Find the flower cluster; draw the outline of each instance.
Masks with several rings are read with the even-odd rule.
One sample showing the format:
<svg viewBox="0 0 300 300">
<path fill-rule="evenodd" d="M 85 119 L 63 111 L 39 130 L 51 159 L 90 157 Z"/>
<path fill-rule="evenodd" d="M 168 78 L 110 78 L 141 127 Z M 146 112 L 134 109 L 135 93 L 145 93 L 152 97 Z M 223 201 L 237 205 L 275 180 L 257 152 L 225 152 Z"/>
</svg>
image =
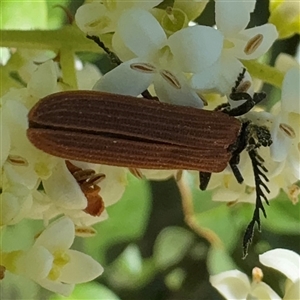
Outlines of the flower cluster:
<svg viewBox="0 0 300 300">
<path fill-rule="evenodd" d="M 42 98 L 52 93 L 77 88 L 68 84 L 65 70 L 57 62 L 60 58 L 59 53 L 50 53 L 43 51 L 27 51 L 20 49 L 5 64 L 13 64 L 13 58 L 18 59 L 18 80 L 11 84 L 8 80 L 3 86 L 8 87 L 1 96 L 1 151 L 0 155 L 1 175 L 1 213 L 0 226 L 14 225 L 25 219 L 42 219 L 46 225 L 54 218 L 61 215 L 66 216 L 49 225 L 37 239 L 29 251 L 3 251 L 3 265 L 8 271 L 27 276 L 50 290 L 66 295 L 71 293 L 73 284 L 93 279 L 102 272 L 101 266 L 91 259 L 74 251 L 68 250 L 74 239 L 75 227 L 91 226 L 107 218 L 106 207 L 115 203 L 121 198 L 126 186 L 127 172 L 153 179 L 162 179 L 178 175 L 177 170 L 164 171 L 132 170 L 117 167 L 91 164 L 75 161 L 68 161 L 48 155 L 34 148 L 26 137 L 28 111 Z M 133 96 L 137 96 L 148 89 L 162 102 L 204 109 L 219 105 L 228 99 L 232 108 L 241 105 L 245 101 L 232 101 L 229 96 L 245 61 L 257 59 L 266 53 L 278 37 L 276 28 L 270 17 L 270 23 L 251 28 L 247 27 L 256 4 L 256 0 L 232 2 L 215 0 L 215 27 L 196 25 L 192 22 L 203 10 L 208 1 L 174 1 L 174 6 L 165 10 L 156 8 L 162 1 L 92 1 L 80 7 L 75 16 L 76 25 L 87 35 L 111 37 L 111 47 L 122 61 L 116 68 L 102 76 L 92 65 L 79 66 L 72 75 L 75 79 L 77 87 Z M 300 179 L 300 138 L 299 127 L 300 121 L 299 100 L 300 64 L 282 72 L 284 76 L 280 103 L 274 106 L 271 112 L 254 111 L 244 116 L 255 124 L 267 126 L 272 135 L 273 143 L 271 147 L 259 150 L 259 155 L 264 157 L 269 179 L 268 186 L 271 192 L 266 196 L 272 200 L 282 188 L 293 201 L 297 202 L 300 189 L 295 183 Z M 243 184 L 237 183 L 230 169 L 213 176 L 207 188 L 213 189 L 213 200 L 233 202 L 255 202 L 255 185 L 250 158 L 242 153 L 240 167 L 244 180 Z M 246 72 L 243 82 L 247 92 L 252 96 L 256 88 L 250 72 Z M 92 187 L 92 193 L 83 186 L 87 181 Z M 279 15 L 281 10 L 278 5 L 274 11 Z M 78 274 L 88 274 L 84 279 Z M 80 267 L 74 261 L 81 261 Z M 40 259 L 33 262 L 36 257 Z"/>
<path fill-rule="evenodd" d="M 84 232 L 88 236 L 96 233 L 90 226 L 107 219 L 106 207 L 115 203 L 120 199 L 125 189 L 126 181 L 126 170 L 122 168 L 102 166 L 78 162 L 71 162 L 56 158 L 42 152 L 33 147 L 27 138 L 26 133 L 28 126 L 27 115 L 31 107 L 41 98 L 52 93 L 69 89 L 61 79 L 62 75 L 58 65 L 52 58 L 54 54 L 46 54 L 41 51 L 20 51 L 18 53 L 26 63 L 19 69 L 19 74 L 26 87 L 12 88 L 1 97 L 1 190 L 1 210 L 0 223 L 1 227 L 18 224 L 24 219 L 42 220 L 46 226 L 52 218 L 62 215 L 69 217 L 49 225 L 44 232 L 36 241 L 31 250 L 25 252 L 22 250 L 10 252 L 4 248 L 1 254 L 2 264 L 8 271 L 28 277 L 48 289 L 67 296 L 72 292 L 75 283 L 89 281 L 102 274 L 102 268 L 99 263 L 88 257 L 87 263 L 84 254 L 73 252 L 68 254 L 68 260 L 60 266 L 62 274 L 68 271 L 68 275 L 51 275 L 57 270 L 56 261 L 62 250 L 68 249 L 73 242 L 75 234 L 80 235 Z M 90 89 L 101 75 L 99 71 L 93 66 L 88 64 L 83 67 L 79 63 L 77 72 L 78 84 L 82 89 Z M 83 183 L 89 179 L 90 195 L 82 189 Z M 74 278 L 75 273 L 89 276 Z M 30 260 L 36 259 L 36 255 L 41 259 L 33 264 Z M 81 268 L 81 272 L 74 272 L 74 268 Z M 50 246 L 43 244 L 47 239 Z M 96 196 L 91 191 L 97 191 Z"/>
<path fill-rule="evenodd" d="M 259 260 L 261 264 L 276 270 L 284 274 L 287 278 L 285 285 L 284 297 L 282 298 L 267 284 L 262 281 L 263 277 L 263 273 L 261 269 L 257 267 L 254 268 L 252 272 L 252 282 L 249 281 L 247 275 L 237 270 L 230 270 L 210 277 L 210 283 L 227 299 L 278 299 L 276 300 L 284 299 L 300 299 L 300 256 L 296 253 L 292 251 L 284 249 L 274 249 L 259 255 Z"/>
</svg>

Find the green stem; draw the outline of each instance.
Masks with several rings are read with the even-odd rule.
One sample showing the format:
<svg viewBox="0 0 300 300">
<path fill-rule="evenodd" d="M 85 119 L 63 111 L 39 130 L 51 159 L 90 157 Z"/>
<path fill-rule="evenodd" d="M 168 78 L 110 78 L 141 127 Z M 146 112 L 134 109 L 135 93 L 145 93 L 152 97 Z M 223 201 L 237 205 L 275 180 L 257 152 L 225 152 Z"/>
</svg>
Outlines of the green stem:
<svg viewBox="0 0 300 300">
<path fill-rule="evenodd" d="M 77 89 L 77 82 L 75 64 L 75 58 L 74 56 L 76 52 L 103 52 L 103 50 L 90 40 L 75 26 L 64 26 L 63 28 L 55 30 L 35 30 L 31 31 L 11 30 L 4 30 L 0 32 L 1 37 L 0 42 L 0 47 L 19 48 L 39 50 L 52 50 L 58 54 L 59 54 L 61 67 L 63 76 L 63 82 L 73 89 Z"/>
<path fill-rule="evenodd" d="M 75 59 L 74 52 L 64 47 L 60 49 L 60 63 L 62 72 L 63 82 L 69 86 L 73 89 L 77 89 L 78 88 L 77 83 L 76 71 L 75 66 Z"/>
<path fill-rule="evenodd" d="M 52 50 L 62 55 L 65 61 L 63 68 L 64 80 L 71 86 L 75 88 L 76 86 L 76 80 L 75 73 L 70 72 L 73 68 L 70 60 L 75 52 L 94 52 L 98 53 L 103 51 L 93 42 L 85 37 L 85 36 L 77 27 L 69 25 L 57 30 L 35 30 L 31 31 L 11 30 L 4 30 L 0 32 L 1 39 L 0 40 L 0 47 L 23 48 L 41 50 Z M 251 75 L 277 87 L 281 88 L 284 76 L 284 74 L 277 69 L 254 60 L 244 60 L 243 63 Z M 66 78 L 72 74 L 73 74 L 71 78 Z M 68 54 L 71 56 L 68 58 Z"/>
<path fill-rule="evenodd" d="M 70 49 L 74 52 L 100 52 L 104 51 L 101 49 L 94 43 L 85 37 L 85 36 L 77 27 L 69 25 L 57 30 L 34 30 L 30 31 L 14 30 L 4 30 L 0 31 L 0 37 L 1 35 L 0 44 L 1 47 L 18 48 L 22 48 L 40 50 L 52 50 L 56 52 L 60 50 L 63 47 L 67 49 Z"/>
<path fill-rule="evenodd" d="M 266 83 L 268 83 L 275 86 L 279 88 L 281 88 L 284 76 L 284 74 L 280 71 L 274 67 L 261 63 L 255 60 L 243 60 L 242 62 L 252 76 L 257 78 L 260 79 Z"/>
</svg>

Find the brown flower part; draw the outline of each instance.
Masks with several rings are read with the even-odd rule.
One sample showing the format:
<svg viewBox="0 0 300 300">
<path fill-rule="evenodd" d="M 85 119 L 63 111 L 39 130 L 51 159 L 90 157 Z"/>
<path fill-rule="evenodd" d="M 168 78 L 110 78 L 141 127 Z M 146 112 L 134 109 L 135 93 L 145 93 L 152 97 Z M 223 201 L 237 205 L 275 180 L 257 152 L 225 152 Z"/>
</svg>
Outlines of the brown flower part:
<svg viewBox="0 0 300 300">
<path fill-rule="evenodd" d="M 82 169 L 74 165 L 70 161 L 66 160 L 65 162 L 68 169 L 75 179 L 79 185 L 87 200 L 87 206 L 83 211 L 93 216 L 100 216 L 103 211 L 104 211 L 105 207 L 104 202 L 102 198 L 99 194 L 101 188 L 97 184 L 105 178 L 105 174 L 96 174 L 95 170 L 89 169 Z"/>
<path fill-rule="evenodd" d="M 4 266 L 0 265 L 0 280 L 4 279 L 5 275 L 6 268 Z"/>
</svg>

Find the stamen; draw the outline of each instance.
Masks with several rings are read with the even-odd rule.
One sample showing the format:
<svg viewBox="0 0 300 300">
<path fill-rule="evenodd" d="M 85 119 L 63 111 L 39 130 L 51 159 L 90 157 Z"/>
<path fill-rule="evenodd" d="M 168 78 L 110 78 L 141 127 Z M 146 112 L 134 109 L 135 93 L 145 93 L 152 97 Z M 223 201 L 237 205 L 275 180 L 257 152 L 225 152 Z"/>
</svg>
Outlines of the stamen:
<svg viewBox="0 0 300 300">
<path fill-rule="evenodd" d="M 153 65 L 149 63 L 132 63 L 130 66 L 131 69 L 145 73 L 155 73 L 156 71 L 156 67 Z"/>
<path fill-rule="evenodd" d="M 175 17 L 173 13 L 173 8 L 169 6 L 166 8 L 166 13 L 168 17 L 173 24 L 176 24 L 177 23 L 177 19 Z"/>
<path fill-rule="evenodd" d="M 77 236 L 86 238 L 87 237 L 91 237 L 95 236 L 97 232 L 93 227 L 88 226 L 84 226 L 78 227 L 80 226 L 75 226 L 75 235 Z"/>
<path fill-rule="evenodd" d="M 13 165 L 20 166 L 28 166 L 28 161 L 24 158 L 20 156 L 16 155 L 9 155 L 7 161 Z"/>
<path fill-rule="evenodd" d="M 280 123 L 279 127 L 281 130 L 285 135 L 286 136 L 292 139 L 294 139 L 296 136 L 296 134 L 293 128 L 287 124 L 283 123 Z"/>
<path fill-rule="evenodd" d="M 176 77 L 172 73 L 167 70 L 161 70 L 160 73 L 163 78 L 170 83 L 173 87 L 177 89 L 181 89 L 181 87 L 180 83 Z"/>
<path fill-rule="evenodd" d="M 70 256 L 65 252 L 61 250 L 57 250 L 59 251 L 55 251 L 54 256 L 53 264 L 58 265 L 56 266 L 62 267 L 66 265 L 66 264 L 70 262 Z"/>
<path fill-rule="evenodd" d="M 251 82 L 249 81 L 245 81 L 243 82 L 237 87 L 236 92 L 247 92 L 251 86 Z"/>
<path fill-rule="evenodd" d="M 257 267 L 255 267 L 254 269 L 253 267 L 252 274 L 252 278 L 253 282 L 258 283 L 260 283 L 262 281 L 263 277 L 263 273 L 261 269 Z"/>
<path fill-rule="evenodd" d="M 288 187 L 288 196 L 290 200 L 291 200 L 294 205 L 298 203 L 299 202 L 300 188 L 300 187 L 295 184 L 292 184 L 292 185 Z"/>
<path fill-rule="evenodd" d="M 97 27 L 102 29 L 108 26 L 111 22 L 111 21 L 108 17 L 104 16 L 103 16 L 99 19 L 97 19 L 91 22 L 86 23 L 85 25 L 86 27 L 95 28 Z"/>
<path fill-rule="evenodd" d="M 239 200 L 233 200 L 235 201 L 230 201 L 226 203 L 227 208 L 228 207 L 231 207 L 235 205 L 238 201 Z"/>
<path fill-rule="evenodd" d="M 248 55 L 249 55 L 255 52 L 255 51 L 261 44 L 263 40 L 263 35 L 261 34 L 257 34 L 252 38 L 250 39 L 244 49 L 244 53 Z"/>
<path fill-rule="evenodd" d="M 54 265 L 50 271 L 47 277 L 47 279 L 54 281 L 55 281 L 60 277 L 61 273 L 60 268 Z"/>
</svg>

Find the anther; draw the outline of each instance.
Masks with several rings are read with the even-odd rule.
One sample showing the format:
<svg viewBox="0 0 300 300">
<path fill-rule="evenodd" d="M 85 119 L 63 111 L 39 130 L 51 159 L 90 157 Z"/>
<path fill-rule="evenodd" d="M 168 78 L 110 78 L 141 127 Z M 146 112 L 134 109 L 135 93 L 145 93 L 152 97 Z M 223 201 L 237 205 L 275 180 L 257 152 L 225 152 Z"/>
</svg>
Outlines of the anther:
<svg viewBox="0 0 300 300">
<path fill-rule="evenodd" d="M 160 73 L 163 78 L 170 83 L 173 87 L 177 89 L 181 89 L 181 87 L 180 83 L 176 77 L 170 72 L 166 70 L 161 70 Z"/>
<path fill-rule="evenodd" d="M 293 128 L 289 125 L 284 123 L 280 123 L 279 126 L 280 130 L 289 138 L 294 139 L 296 136 L 296 134 Z"/>
<path fill-rule="evenodd" d="M 244 49 L 244 53 L 248 55 L 252 54 L 261 44 L 263 40 L 263 36 L 262 34 L 258 34 L 256 35 L 250 39 Z"/>
</svg>

